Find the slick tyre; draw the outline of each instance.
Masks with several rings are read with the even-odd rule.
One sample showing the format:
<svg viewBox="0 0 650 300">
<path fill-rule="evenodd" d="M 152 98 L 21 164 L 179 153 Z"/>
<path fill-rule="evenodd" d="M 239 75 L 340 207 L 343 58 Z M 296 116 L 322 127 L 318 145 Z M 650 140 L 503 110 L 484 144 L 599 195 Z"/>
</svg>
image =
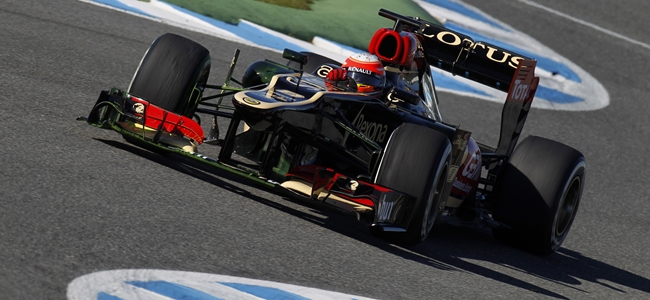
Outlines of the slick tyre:
<svg viewBox="0 0 650 300">
<path fill-rule="evenodd" d="M 436 220 L 443 195 L 442 191 L 446 183 L 447 176 L 451 163 L 451 151 L 452 147 L 446 135 L 426 127 L 408 123 L 400 126 L 392 134 L 386 147 L 375 177 L 375 183 L 417 197 L 414 208 L 405 232 L 385 232 L 373 227 L 373 233 L 392 242 L 410 246 L 418 244 L 427 238 Z"/>
<path fill-rule="evenodd" d="M 520 143 L 510 161 L 506 163 L 495 188 L 496 197 L 493 218 L 497 221 L 510 226 L 510 229 L 494 228 L 493 235 L 497 240 L 538 255 L 550 255 L 559 248 L 566 237 L 577 213 L 585 182 L 585 158 L 579 151 L 560 143 L 540 137 L 530 136 Z"/>
<path fill-rule="evenodd" d="M 211 63 L 209 51 L 198 43 L 178 35 L 167 33 L 157 38 L 149 47 L 135 73 L 128 90 L 129 94 L 139 97 L 166 110 L 189 117 L 193 115 L 202 94 L 203 88 L 208 79 Z"/>
</svg>

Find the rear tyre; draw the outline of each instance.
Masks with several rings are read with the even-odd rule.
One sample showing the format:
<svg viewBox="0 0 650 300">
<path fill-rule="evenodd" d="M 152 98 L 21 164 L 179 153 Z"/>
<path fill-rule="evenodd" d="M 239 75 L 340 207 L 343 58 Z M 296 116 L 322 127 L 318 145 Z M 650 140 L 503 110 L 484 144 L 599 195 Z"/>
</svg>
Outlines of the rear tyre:
<svg viewBox="0 0 650 300">
<path fill-rule="evenodd" d="M 392 134 L 387 145 L 375 178 L 375 183 L 417 197 L 414 210 L 411 216 L 406 232 L 396 233 L 373 230 L 373 233 L 398 244 L 415 245 L 423 241 L 429 234 L 435 222 L 443 195 L 442 194 L 451 162 L 451 144 L 446 135 L 427 127 L 407 123 L 400 126 Z"/>
<path fill-rule="evenodd" d="M 532 136 L 525 139 L 517 148 L 509 162 L 505 165 L 500 179 L 495 188 L 495 208 L 493 214 L 494 219 L 511 227 L 510 229 L 493 229 L 493 235 L 497 240 L 539 255 L 550 255 L 558 249 L 566 237 L 577 213 L 585 181 L 585 158 L 579 151 L 560 143 L 539 137 Z"/>
<path fill-rule="evenodd" d="M 186 38 L 171 33 L 167 33 L 157 38 L 148 49 L 136 71 L 128 90 L 129 94 L 142 98 L 157 106 L 180 115 L 192 117 L 202 94 L 203 88 L 208 79 L 211 63 L 209 51 L 199 44 Z"/>
</svg>

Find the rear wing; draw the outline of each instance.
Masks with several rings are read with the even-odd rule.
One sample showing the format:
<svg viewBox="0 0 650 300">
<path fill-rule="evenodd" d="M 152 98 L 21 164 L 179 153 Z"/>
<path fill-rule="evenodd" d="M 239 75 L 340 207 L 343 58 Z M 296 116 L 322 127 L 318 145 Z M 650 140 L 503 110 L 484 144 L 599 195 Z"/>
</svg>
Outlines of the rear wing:
<svg viewBox="0 0 650 300">
<path fill-rule="evenodd" d="M 471 80 L 502 91 L 508 92 L 518 64 L 521 60 L 529 60 L 531 59 L 500 47 L 479 41 L 474 41 L 471 37 L 421 19 L 401 15 L 384 9 L 380 9 L 379 15 L 395 21 L 394 30 L 414 32 L 422 38 L 421 43 L 423 47 L 426 62 L 430 65 Z"/>
</svg>

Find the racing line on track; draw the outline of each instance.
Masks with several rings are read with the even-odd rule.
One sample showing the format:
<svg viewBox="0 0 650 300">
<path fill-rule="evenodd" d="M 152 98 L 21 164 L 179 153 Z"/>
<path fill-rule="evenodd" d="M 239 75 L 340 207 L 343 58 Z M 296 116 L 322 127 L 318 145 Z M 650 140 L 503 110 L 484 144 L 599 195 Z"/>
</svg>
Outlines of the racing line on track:
<svg viewBox="0 0 650 300">
<path fill-rule="evenodd" d="M 607 29 L 601 27 L 592 23 L 573 17 L 569 15 L 553 9 L 547 7 L 532 1 L 526 0 L 518 0 L 523 3 L 546 11 L 574 22 L 591 28 L 609 35 L 650 50 L 650 45 L 636 40 Z"/>
</svg>

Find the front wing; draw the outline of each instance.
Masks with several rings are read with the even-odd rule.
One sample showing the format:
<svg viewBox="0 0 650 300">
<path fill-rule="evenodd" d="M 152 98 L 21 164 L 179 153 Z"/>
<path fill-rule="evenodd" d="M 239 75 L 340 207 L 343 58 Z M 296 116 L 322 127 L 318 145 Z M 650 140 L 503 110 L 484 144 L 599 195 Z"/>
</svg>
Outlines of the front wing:
<svg viewBox="0 0 650 300">
<path fill-rule="evenodd" d="M 313 203 L 319 203 L 357 216 L 357 218 L 385 231 L 405 232 L 411 218 L 416 198 L 407 194 L 340 174 L 333 169 L 315 166 L 309 171 L 293 174 L 287 181 L 280 183 L 261 176 L 258 172 L 198 153 L 193 146 L 189 148 L 183 146 L 202 143 L 203 132 L 199 124 L 192 120 L 161 109 L 145 100 L 134 97 L 119 89 L 112 89 L 101 92 L 99 97 L 88 116 L 76 118 L 93 126 L 114 131 L 121 135 L 128 141 L 148 149 L 182 156 L 194 161 L 246 178 L 259 186 L 273 190 L 283 195 L 305 199 L 311 199 Z M 175 140 L 184 139 L 185 143 L 176 143 L 168 137 L 175 136 Z"/>
</svg>

